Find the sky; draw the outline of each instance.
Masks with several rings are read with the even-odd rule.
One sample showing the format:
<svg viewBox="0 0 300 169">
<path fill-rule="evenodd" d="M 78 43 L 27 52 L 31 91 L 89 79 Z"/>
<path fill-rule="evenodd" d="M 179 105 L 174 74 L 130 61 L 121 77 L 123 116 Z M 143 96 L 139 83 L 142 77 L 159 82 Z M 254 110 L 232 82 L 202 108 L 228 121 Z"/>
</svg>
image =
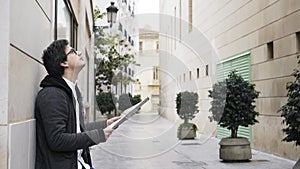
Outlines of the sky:
<svg viewBox="0 0 300 169">
<path fill-rule="evenodd" d="M 158 15 L 159 11 L 159 0 L 135 0 L 136 5 L 135 8 L 135 15 L 138 23 L 138 27 L 143 28 L 145 28 L 158 31 L 157 30 L 159 29 L 158 23 L 159 19 Z M 110 1 L 106 0 L 94 0 L 94 5 L 98 5 L 96 6 L 100 7 L 100 11 L 106 11 L 106 7 L 110 6 Z M 98 22 L 96 22 L 96 25 L 100 25 L 105 26 L 109 25 L 105 19 L 101 20 L 98 20 Z"/>
<path fill-rule="evenodd" d="M 153 30 L 158 31 L 159 29 L 159 16 L 158 18 L 159 10 L 159 0 L 136 0 L 136 15 L 135 15 L 138 21 L 139 25 L 140 28 L 144 28 Z"/>
<path fill-rule="evenodd" d="M 137 9 L 136 13 L 138 14 L 145 13 L 159 13 L 159 0 L 137 0 L 137 5 L 136 9 Z"/>
</svg>

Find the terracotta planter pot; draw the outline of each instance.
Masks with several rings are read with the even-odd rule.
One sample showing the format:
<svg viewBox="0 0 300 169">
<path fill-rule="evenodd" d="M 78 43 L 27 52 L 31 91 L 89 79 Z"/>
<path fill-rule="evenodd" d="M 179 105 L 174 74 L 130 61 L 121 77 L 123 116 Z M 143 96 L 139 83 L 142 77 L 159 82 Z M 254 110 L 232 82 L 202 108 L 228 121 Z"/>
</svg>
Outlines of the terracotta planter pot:
<svg viewBox="0 0 300 169">
<path fill-rule="evenodd" d="M 252 158 L 250 143 L 247 138 L 224 138 L 219 142 L 220 146 L 219 157 L 224 161 L 244 161 L 248 160 Z"/>
</svg>

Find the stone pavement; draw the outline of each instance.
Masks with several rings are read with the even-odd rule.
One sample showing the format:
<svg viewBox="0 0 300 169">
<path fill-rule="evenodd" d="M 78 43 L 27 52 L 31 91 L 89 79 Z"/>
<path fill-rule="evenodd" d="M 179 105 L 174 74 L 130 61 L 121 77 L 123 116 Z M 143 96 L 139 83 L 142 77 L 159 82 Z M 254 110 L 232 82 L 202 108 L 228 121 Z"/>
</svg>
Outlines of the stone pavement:
<svg viewBox="0 0 300 169">
<path fill-rule="evenodd" d="M 218 139 L 198 134 L 196 140 L 186 140 L 182 141 L 177 139 L 176 135 L 178 125 L 174 124 L 155 113 L 139 113 L 123 124 L 117 129 L 114 132 L 106 143 L 102 143 L 91 148 L 92 157 L 94 166 L 97 169 L 292 169 L 296 161 L 289 160 L 272 155 L 253 150 L 252 151 L 253 156 L 250 162 L 231 163 L 227 163 L 220 161 L 218 154 L 219 147 L 218 143 Z"/>
</svg>

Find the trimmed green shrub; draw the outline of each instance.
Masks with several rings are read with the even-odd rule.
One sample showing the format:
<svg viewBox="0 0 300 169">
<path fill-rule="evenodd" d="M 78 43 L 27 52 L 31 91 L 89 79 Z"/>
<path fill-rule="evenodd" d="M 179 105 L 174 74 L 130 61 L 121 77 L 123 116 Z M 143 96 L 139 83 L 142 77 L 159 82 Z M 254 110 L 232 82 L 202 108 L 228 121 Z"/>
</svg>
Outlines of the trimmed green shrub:
<svg viewBox="0 0 300 169">
<path fill-rule="evenodd" d="M 127 94 L 121 94 L 118 101 L 119 104 L 118 107 L 119 110 L 123 111 L 127 109 L 132 106 L 132 100 L 131 102 L 132 98 L 132 95 L 129 93 L 125 93 Z"/>
<path fill-rule="evenodd" d="M 225 127 L 231 131 L 231 138 L 237 138 L 238 127 L 241 126 L 248 127 L 249 125 L 253 125 L 258 122 L 255 118 L 260 114 L 255 111 L 255 107 L 254 103 L 256 98 L 258 98 L 259 94 L 254 88 L 256 86 L 253 84 L 251 84 L 235 72 L 237 71 L 232 71 L 226 79 L 217 83 L 213 85 L 212 90 L 209 90 L 209 97 L 212 98 L 210 111 L 212 112 L 212 116 L 209 116 L 210 121 L 216 121 L 221 127 Z"/>
<path fill-rule="evenodd" d="M 184 120 L 184 123 L 188 123 L 188 121 L 193 119 L 195 116 L 195 114 L 199 112 L 197 104 L 198 102 L 198 95 L 197 93 L 185 91 L 186 92 L 179 92 L 177 95 L 176 100 L 176 104 L 177 114 L 178 114 L 180 118 Z"/>
<path fill-rule="evenodd" d="M 115 103 L 116 99 L 114 95 L 110 92 L 103 92 L 99 93 L 96 97 L 96 101 L 100 111 L 102 115 L 105 114 L 109 114 L 112 112 L 110 111 L 115 111 L 116 109 Z"/>
<path fill-rule="evenodd" d="M 294 82 L 288 82 L 286 86 L 287 92 L 287 96 L 288 98 L 287 103 L 280 108 L 279 111 L 281 111 L 281 117 L 285 118 L 281 121 L 285 124 L 286 124 L 286 128 L 283 129 L 283 132 L 287 135 L 283 140 L 283 141 L 290 142 L 294 141 L 296 142 L 296 146 L 300 146 L 300 73 L 299 69 L 295 69 L 293 73 L 291 75 L 295 78 Z M 297 56 L 298 60 L 298 66 L 300 66 L 300 62 L 299 56 Z"/>
</svg>

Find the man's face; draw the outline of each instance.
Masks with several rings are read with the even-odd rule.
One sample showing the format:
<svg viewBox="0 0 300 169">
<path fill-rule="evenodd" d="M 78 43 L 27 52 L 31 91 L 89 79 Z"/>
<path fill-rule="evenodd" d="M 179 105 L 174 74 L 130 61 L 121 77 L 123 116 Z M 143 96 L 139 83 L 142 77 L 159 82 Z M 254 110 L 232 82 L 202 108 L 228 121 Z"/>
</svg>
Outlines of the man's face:
<svg viewBox="0 0 300 169">
<path fill-rule="evenodd" d="M 85 65 L 86 64 L 82 57 L 81 52 L 79 51 L 77 51 L 68 45 L 65 50 L 67 56 L 68 68 L 73 69 L 71 70 L 77 71 L 79 72 Z"/>
</svg>

